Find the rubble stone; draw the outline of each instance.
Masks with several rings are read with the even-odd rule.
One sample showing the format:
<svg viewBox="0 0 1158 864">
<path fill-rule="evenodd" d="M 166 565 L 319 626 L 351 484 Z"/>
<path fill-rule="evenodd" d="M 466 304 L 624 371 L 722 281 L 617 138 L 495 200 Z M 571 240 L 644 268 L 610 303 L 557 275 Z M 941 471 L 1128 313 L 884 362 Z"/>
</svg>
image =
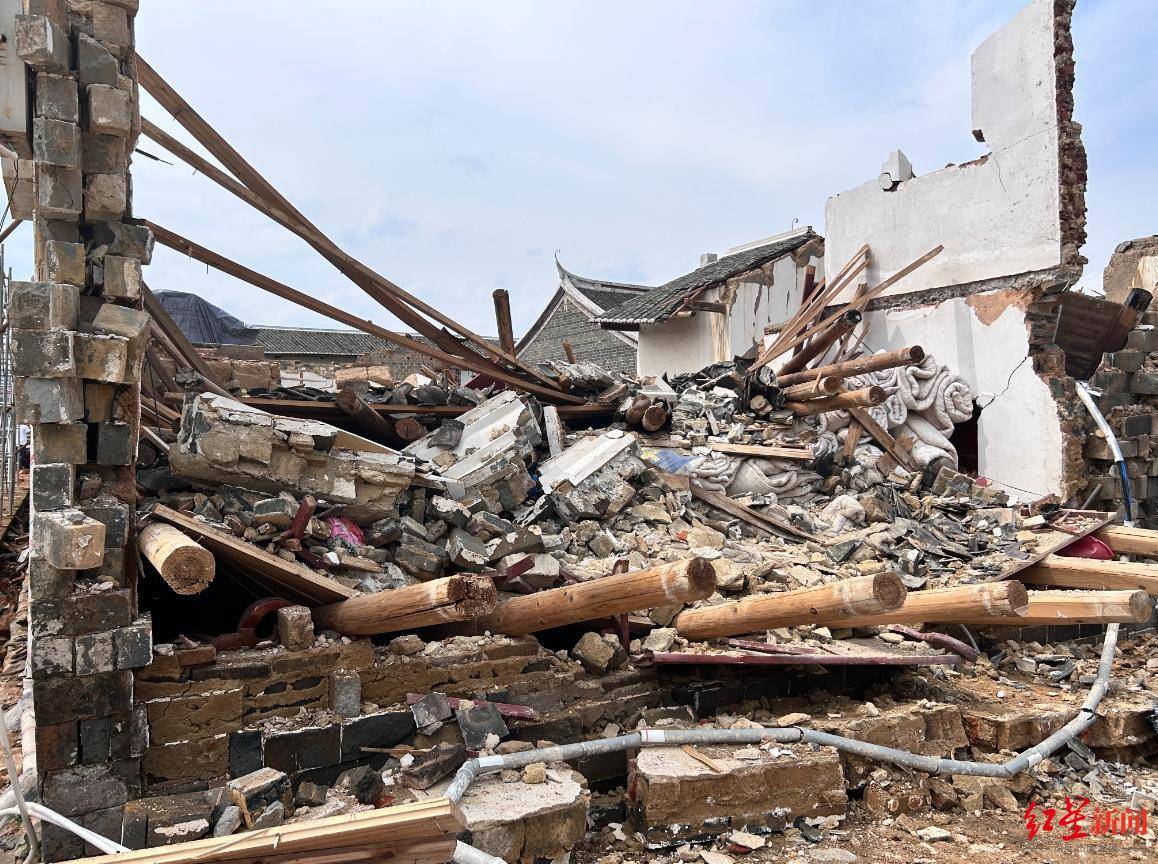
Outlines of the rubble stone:
<svg viewBox="0 0 1158 864">
<path fill-rule="evenodd" d="M 87 517 L 79 510 L 71 509 L 45 513 L 37 513 L 34 517 L 35 527 L 33 531 L 34 553 L 52 566 L 62 570 L 81 570 L 99 567 L 103 559 L 106 528 L 102 523 Z"/>
<path fill-rule="evenodd" d="M 312 616 L 307 606 L 288 606 L 277 610 L 276 614 L 278 635 L 280 643 L 291 651 L 299 651 L 310 647 L 314 644 L 315 638 Z"/>
<path fill-rule="evenodd" d="M 583 635 L 573 648 L 571 654 L 578 660 L 590 671 L 598 673 L 606 672 L 622 664 L 626 659 L 626 653 L 619 644 L 594 632 L 590 631 Z"/>
</svg>

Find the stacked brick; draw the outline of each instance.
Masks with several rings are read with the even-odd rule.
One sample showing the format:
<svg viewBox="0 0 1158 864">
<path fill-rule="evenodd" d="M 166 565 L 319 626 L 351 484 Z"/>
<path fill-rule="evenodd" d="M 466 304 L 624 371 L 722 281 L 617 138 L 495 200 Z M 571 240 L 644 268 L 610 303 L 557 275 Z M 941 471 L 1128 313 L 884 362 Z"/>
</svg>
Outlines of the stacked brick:
<svg viewBox="0 0 1158 864">
<path fill-rule="evenodd" d="M 35 223 L 36 281 L 13 283 L 10 312 L 17 415 L 32 427 L 30 615 L 36 767 L 42 803 L 113 839 L 121 840 L 124 804 L 141 793 L 143 757 L 147 740 L 146 714 L 134 707 L 132 670 L 148 665 L 152 654 L 150 621 L 138 615 L 126 561 L 135 495 L 133 468 L 138 430 L 140 365 L 150 320 L 141 307 L 141 267 L 150 260 L 152 241 L 150 230 L 131 221 L 129 159 L 139 127 L 133 63 L 133 22 L 138 0 L 26 0 L 24 15 L 17 16 L 16 49 L 29 68 L 34 94 L 31 212 L 13 214 Z M 86 854 L 84 843 L 47 823 L 43 827 L 45 860 L 58 861 Z"/>
<path fill-rule="evenodd" d="M 1105 356 L 1102 366 L 1090 382 L 1101 391 L 1099 406 L 1117 437 L 1131 483 L 1139 527 L 1158 527 L 1158 311 L 1148 311 L 1140 325 L 1129 334 L 1126 349 Z M 1122 488 L 1109 443 L 1101 432 L 1091 425 L 1084 443 L 1083 453 L 1086 459 L 1086 496 L 1093 495 L 1095 506 L 1113 508 L 1122 504 Z"/>
</svg>

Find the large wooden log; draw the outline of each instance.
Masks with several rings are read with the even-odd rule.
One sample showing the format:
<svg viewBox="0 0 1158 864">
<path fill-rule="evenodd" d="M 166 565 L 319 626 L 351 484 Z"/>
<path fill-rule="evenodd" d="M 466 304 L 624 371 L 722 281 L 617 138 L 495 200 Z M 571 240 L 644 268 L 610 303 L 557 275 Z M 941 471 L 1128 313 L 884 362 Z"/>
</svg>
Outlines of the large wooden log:
<svg viewBox="0 0 1158 864">
<path fill-rule="evenodd" d="M 1099 530 L 1093 536 L 1107 544 L 1115 553 L 1158 558 L 1158 531 L 1147 529 L 1117 525 L 1110 525 Z"/>
<path fill-rule="evenodd" d="M 477 618 L 493 612 L 496 606 L 497 591 L 490 577 L 469 574 L 458 574 L 411 586 L 358 596 L 314 609 L 313 618 L 320 627 L 351 636 L 364 636 L 398 632 Z"/>
<path fill-rule="evenodd" d="M 1153 609 L 1153 602 L 1144 591 L 1047 591 L 1028 591 L 1029 603 L 1025 615 L 1008 618 L 984 618 L 966 619 L 956 622 L 974 626 L 1041 626 L 1055 624 L 1095 623 L 1144 623 L 1150 620 Z"/>
<path fill-rule="evenodd" d="M 182 595 L 200 594 L 213 580 L 215 575 L 215 560 L 213 554 L 177 528 L 167 524 L 155 522 L 144 527 L 138 535 L 138 548 L 144 556 L 156 569 L 169 587 L 176 593 Z"/>
<path fill-rule="evenodd" d="M 394 424 L 376 411 L 352 389 L 345 388 L 338 391 L 335 401 L 340 408 L 355 421 L 369 435 L 380 443 L 398 450 L 406 444 L 396 432 Z"/>
<path fill-rule="evenodd" d="M 643 570 L 610 575 L 606 577 L 505 600 L 482 624 L 491 631 L 516 636 L 634 611 L 706 598 L 715 591 L 715 572 L 708 560 L 695 557 L 659 565 Z"/>
<path fill-rule="evenodd" d="M 870 355 L 856 359 L 777 376 L 778 386 L 785 387 L 801 383 L 825 376 L 851 377 L 892 368 L 920 363 L 926 355 L 921 346 L 912 346 L 907 348 Z"/>
<path fill-rule="evenodd" d="M 1158 564 L 1097 560 L 1049 555 L 1038 563 L 1019 572 L 1016 577 L 1027 584 L 1086 589 L 1143 590 L 1151 596 L 1158 596 Z"/>
<path fill-rule="evenodd" d="M 492 294 L 495 312 L 498 337 L 502 350 L 511 356 L 515 355 L 516 345 L 513 333 L 512 316 L 509 301 L 509 294 L 507 290 L 499 288 L 494 290 Z"/>
<path fill-rule="evenodd" d="M 789 374 L 802 370 L 809 362 L 825 353 L 832 344 L 852 332 L 863 318 L 859 311 L 851 309 L 834 318 L 828 328 L 814 335 L 807 345 L 799 347 L 799 351 L 782 365 L 779 371 Z"/>
<path fill-rule="evenodd" d="M 872 386 L 867 388 L 838 394 L 834 396 L 814 399 L 803 402 L 786 402 L 785 407 L 801 415 L 811 415 L 859 407 L 873 406 L 881 404 L 887 397 L 886 391 L 878 386 Z"/>
<path fill-rule="evenodd" d="M 686 610 L 676 616 L 673 625 L 682 637 L 694 640 L 706 640 L 776 628 L 825 623 L 832 620 L 854 619 L 899 608 L 905 600 L 906 590 L 899 576 L 893 573 L 882 573 L 873 575 L 857 577 L 811 588 L 750 597 L 729 603 Z"/>
<path fill-rule="evenodd" d="M 787 400 L 809 400 L 837 394 L 842 389 L 843 377 L 830 375 L 813 379 L 783 388 L 782 395 Z"/>
<path fill-rule="evenodd" d="M 837 615 L 825 618 L 817 623 L 836 626 L 874 626 L 920 622 L 931 623 L 949 623 L 968 620 L 1017 616 L 1025 613 L 1028 602 L 1026 589 L 1019 581 L 1005 581 L 908 592 L 902 605 L 890 611 L 856 617 L 853 621 L 848 615 Z"/>
</svg>

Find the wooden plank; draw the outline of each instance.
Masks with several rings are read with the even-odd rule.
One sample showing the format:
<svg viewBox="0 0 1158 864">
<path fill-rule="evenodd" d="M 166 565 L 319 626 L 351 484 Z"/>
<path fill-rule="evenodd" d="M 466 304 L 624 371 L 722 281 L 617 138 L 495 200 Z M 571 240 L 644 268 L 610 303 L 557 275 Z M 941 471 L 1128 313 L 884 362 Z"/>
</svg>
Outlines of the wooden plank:
<svg viewBox="0 0 1158 864">
<path fill-rule="evenodd" d="M 853 420 L 847 430 L 846 436 L 841 455 L 842 462 L 849 462 L 853 459 L 856 448 L 860 441 L 863 427 L 858 420 Z"/>
<path fill-rule="evenodd" d="M 146 222 L 157 242 L 279 297 L 358 330 L 387 340 L 452 367 L 465 369 L 490 376 L 516 389 L 535 393 L 548 399 L 581 404 L 585 401 L 561 392 L 553 387 L 549 388 L 526 381 L 514 375 L 492 368 L 476 355 L 471 359 L 450 354 L 424 342 L 390 330 L 337 308 L 233 261 L 152 222 Z"/>
<path fill-rule="evenodd" d="M 78 864 L 239 864 L 255 864 L 267 862 L 301 862 L 311 864 L 342 864 L 390 860 L 394 864 L 406 861 L 440 864 L 451 860 L 458 835 L 465 823 L 458 807 L 447 798 L 434 798 L 409 804 L 272 827 L 221 838 L 209 838 L 167 846 L 78 859 Z"/>
<path fill-rule="evenodd" d="M 1013 561 L 994 576 L 989 577 L 984 581 L 996 581 L 1009 578 L 1034 565 L 1046 557 L 1064 548 L 1082 537 L 1095 533 L 1116 519 L 1118 514 L 1097 511 L 1061 510 L 1065 531 L 1047 526 L 1035 532 L 1038 538 L 1036 551 L 1026 559 Z"/>
<path fill-rule="evenodd" d="M 804 447 L 784 447 L 769 445 L 717 443 L 709 442 L 707 446 L 713 451 L 727 454 L 791 460 L 810 461 L 814 458 L 810 448 Z"/>
<path fill-rule="evenodd" d="M 497 361 L 507 362 L 546 386 L 553 386 L 551 381 L 531 367 L 521 364 L 514 356 L 502 353 L 480 336 L 384 277 L 348 254 L 310 222 L 259 173 L 137 53 L 135 60 L 140 85 L 247 188 L 257 197 L 247 202 L 303 239 L 339 270 L 389 311 L 446 351 L 452 343 L 424 315 L 460 334 L 497 368 Z M 160 131 L 151 123 L 146 133 Z M 185 155 L 170 149 L 180 159 Z M 475 353 L 469 349 L 462 348 L 463 353 Z M 169 144 L 154 138 L 168 149 Z"/>
<path fill-rule="evenodd" d="M 872 418 L 869 412 L 859 407 L 852 407 L 848 409 L 853 418 L 867 431 L 877 444 L 889 454 L 899 464 L 911 470 L 915 470 L 909 453 L 900 448 L 894 438 Z"/>
<path fill-rule="evenodd" d="M 288 561 L 163 505 L 157 504 L 151 512 L 152 516 L 177 527 L 197 540 L 214 554 L 242 566 L 257 579 L 271 586 L 280 594 L 293 594 L 288 599 L 302 599 L 309 605 L 319 605 L 341 601 L 355 596 L 356 592 L 337 581 L 317 574 L 300 564 Z"/>
<path fill-rule="evenodd" d="M 693 496 L 713 507 L 740 519 L 757 528 L 772 534 L 794 540 L 816 540 L 815 536 L 770 513 L 758 512 L 732 499 L 726 495 L 704 489 L 693 483 L 689 487 Z"/>
</svg>

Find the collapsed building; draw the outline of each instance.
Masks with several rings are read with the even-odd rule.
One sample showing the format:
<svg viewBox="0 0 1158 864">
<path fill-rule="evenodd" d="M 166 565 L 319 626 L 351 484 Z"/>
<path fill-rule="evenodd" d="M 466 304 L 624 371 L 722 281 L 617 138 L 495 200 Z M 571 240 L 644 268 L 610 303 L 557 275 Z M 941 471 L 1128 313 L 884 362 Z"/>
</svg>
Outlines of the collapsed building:
<svg viewBox="0 0 1158 864">
<path fill-rule="evenodd" d="M 9 805 L 46 861 L 568 861 L 571 855 L 727 864 L 733 854 L 873 857 L 879 825 L 932 852 L 983 811 L 998 823 L 1032 804 L 1079 794 L 1119 813 L 1149 812 L 1158 796 L 1154 596 L 1158 596 L 1158 535 L 1128 524 L 1147 515 L 1152 267 L 1143 241 L 1115 253 L 1114 292 L 1105 302 L 1070 291 L 1084 262 L 1080 127 L 1073 120 L 1069 3 L 1034 0 L 974 53 L 974 131 L 991 153 L 918 177 L 898 150 L 881 177 L 829 200 L 824 238 L 808 228 L 733 251 L 659 288 L 585 309 L 601 325 L 636 325 L 637 368 L 606 369 L 597 356 L 533 363 L 518 350 L 505 296 L 496 297 L 497 340 L 489 340 L 352 258 L 302 215 L 134 50 L 133 2 L 29 2 L 14 31 L 30 80 L 29 139 L 9 180 L 13 215 L 35 225 L 36 278 L 14 285 L 7 320 L 13 336 L 18 415 L 33 430 L 26 562 L 27 686 L 20 702 L 22 771 L 10 767 Z M 274 382 L 268 361 L 204 355 L 145 283 L 154 242 L 426 359 L 407 375 L 354 372 L 323 386 Z M 133 212 L 130 166 L 141 133 L 307 242 L 405 325 L 396 333 L 234 262 Z M 215 158 L 217 166 L 139 115 L 139 86 Z M 1101 410 L 1083 383 L 1119 383 L 1100 396 Z M 1147 823 L 1125 840 L 1150 849 Z M 241 363 L 267 366 L 268 378 L 248 378 Z"/>
</svg>

